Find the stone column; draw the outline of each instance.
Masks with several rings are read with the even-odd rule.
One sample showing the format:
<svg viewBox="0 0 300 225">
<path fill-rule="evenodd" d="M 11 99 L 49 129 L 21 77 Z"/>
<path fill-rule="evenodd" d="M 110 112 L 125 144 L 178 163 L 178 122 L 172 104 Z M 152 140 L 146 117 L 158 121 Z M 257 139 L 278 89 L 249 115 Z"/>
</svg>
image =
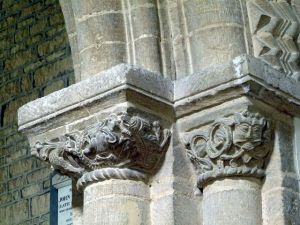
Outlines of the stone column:
<svg viewBox="0 0 300 225">
<path fill-rule="evenodd" d="M 193 70 L 192 72 L 198 72 L 202 69 L 209 66 L 213 66 L 226 63 L 238 55 L 246 53 L 246 46 L 244 32 L 244 23 L 242 1 L 236 0 L 203 0 L 201 1 L 195 0 L 183 1 L 184 12 L 185 14 L 183 18 L 186 28 L 187 35 L 189 39 L 187 44 L 190 48 L 191 61 Z"/>
<path fill-rule="evenodd" d="M 112 179 L 92 184 L 86 187 L 84 191 L 85 198 L 84 199 L 84 224 L 93 225 L 105 224 L 118 225 L 124 224 L 133 225 L 150 225 L 151 222 L 149 210 L 150 204 L 149 187 L 143 181 L 123 180 L 116 180 Z"/>
<path fill-rule="evenodd" d="M 261 190 L 261 179 L 265 174 L 264 169 L 267 157 L 270 151 L 271 130 L 270 123 L 266 118 L 258 113 L 254 113 L 247 110 L 237 113 L 225 118 L 216 118 L 214 123 L 202 129 L 192 132 L 186 144 L 187 148 L 187 153 L 195 168 L 198 175 L 198 187 L 203 190 L 203 225 L 219 225 L 223 224 L 234 225 L 262 225 Z"/>
<path fill-rule="evenodd" d="M 150 202 L 149 189 L 146 183 L 150 175 L 154 173 L 160 160 L 164 156 L 169 141 L 170 133 L 166 128 L 162 130 L 159 121 L 150 121 L 139 116 L 131 116 L 126 113 L 121 113 L 117 114 L 112 114 L 99 123 L 87 128 L 80 134 L 76 133 L 66 134 L 45 142 L 37 140 L 33 147 L 32 154 L 49 163 L 56 170 L 61 173 L 77 179 L 77 189 L 83 191 L 84 198 L 83 207 L 83 224 L 89 225 L 108 224 L 126 224 L 133 225 L 150 224 L 149 212 Z M 76 215 L 80 215 L 80 205 L 76 211 Z"/>
<path fill-rule="evenodd" d="M 234 225 L 262 225 L 261 188 L 261 181 L 257 179 L 253 178 L 248 179 L 238 178 L 226 178 L 221 180 L 217 180 L 209 184 L 204 187 L 203 196 L 203 225 L 219 225 L 223 224 Z"/>
<path fill-rule="evenodd" d="M 122 8 L 122 1 L 118 0 L 91 0 L 87 1 L 75 0 L 71 3 L 74 11 L 78 43 L 78 49 L 80 57 L 81 67 L 81 80 L 85 79 L 100 72 L 118 64 L 126 62 L 126 39 L 123 13 Z"/>
<path fill-rule="evenodd" d="M 298 64 L 299 58 L 299 17 L 297 13 L 300 7 L 295 1 L 239 0 L 174 0 L 162 1 L 140 0 L 74 0 L 68 2 L 64 11 L 72 4 L 75 20 L 69 20 L 69 25 L 75 21 L 81 77 L 76 84 L 25 105 L 19 111 L 19 129 L 28 135 L 32 149 L 32 154 L 51 165 L 56 171 L 74 178 L 77 188 L 84 193 L 83 203 L 78 205 L 78 217 L 87 225 L 106 224 L 201 225 L 223 225 L 259 225 L 274 221 L 271 217 L 274 197 L 270 192 L 276 193 L 276 201 L 282 222 L 290 210 L 295 214 L 296 206 L 289 209 L 290 201 L 297 206 L 298 185 L 292 164 L 287 166 L 292 154 L 291 125 L 285 126 L 277 122 L 280 115 L 299 116 L 300 97 L 299 72 Z M 273 132 L 277 143 L 277 153 L 268 167 L 272 148 Z M 172 81 L 159 75 L 166 71 L 173 71 L 172 78 L 184 78 Z M 171 126 L 174 134 L 167 154 Z M 193 196 L 193 183 L 199 189 L 197 197 Z M 175 67 L 176 71 L 166 68 L 167 58 L 171 58 L 169 67 Z M 289 180 L 281 183 L 293 174 L 293 186 Z M 273 179 L 277 180 L 276 187 L 272 188 Z M 142 69 L 139 65 L 155 72 Z M 282 203 L 283 198 L 291 200 Z M 203 190 L 203 196 L 198 195 Z M 123 62 L 137 65 L 128 65 Z"/>
<path fill-rule="evenodd" d="M 148 0 L 144 0 L 142 1 L 128 1 L 123 5 L 125 6 L 124 10 L 126 14 L 126 29 L 128 44 L 128 52 L 129 58 L 128 62 L 137 65 L 139 65 L 153 72 L 162 73 L 162 64 L 160 50 L 160 30 L 157 3 L 156 1 Z"/>
<path fill-rule="evenodd" d="M 133 225 L 150 224 L 150 193 L 151 177 L 159 170 L 169 145 L 171 133 L 170 128 L 172 117 L 172 110 L 168 102 L 172 93 L 172 83 L 160 76 L 155 75 L 148 71 L 126 65 L 120 65 L 110 70 L 80 82 L 46 97 L 39 99 L 24 106 L 19 112 L 20 129 L 27 134 L 32 149 L 31 153 L 48 164 L 59 173 L 72 177 L 76 184 L 73 192 L 74 200 L 73 204 L 74 218 L 74 224 L 84 224 L 88 225 L 103 224 L 128 224 Z M 82 198 L 75 189 L 84 194 Z M 36 110 L 43 104 L 42 110 Z M 155 111 L 158 107 L 162 111 Z M 54 106 L 50 102 L 55 102 Z"/>
</svg>

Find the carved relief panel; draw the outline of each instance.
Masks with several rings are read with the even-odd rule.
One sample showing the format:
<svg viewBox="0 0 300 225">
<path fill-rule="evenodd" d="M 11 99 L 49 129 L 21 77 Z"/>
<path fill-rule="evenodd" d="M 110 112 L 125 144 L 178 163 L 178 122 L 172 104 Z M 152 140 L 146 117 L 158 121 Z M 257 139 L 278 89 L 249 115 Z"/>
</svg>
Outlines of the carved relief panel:
<svg viewBox="0 0 300 225">
<path fill-rule="evenodd" d="M 167 149 L 170 136 L 170 131 L 166 129 L 162 129 L 159 121 L 150 121 L 139 116 L 131 116 L 126 113 L 121 113 L 117 114 L 112 114 L 100 123 L 87 128 L 83 132 L 68 134 L 49 141 L 43 142 L 37 141 L 32 150 L 32 154 L 49 163 L 58 172 L 80 180 L 77 183 L 78 188 L 89 182 L 98 181 L 112 178 L 119 179 L 126 179 L 143 180 L 147 178 L 147 175 L 154 172 L 160 160 L 164 155 Z"/>
<path fill-rule="evenodd" d="M 251 176 L 260 178 L 264 176 L 264 169 L 267 157 L 270 152 L 271 129 L 270 124 L 264 117 L 257 113 L 253 113 L 248 111 L 234 114 L 234 116 L 230 118 L 224 118 L 216 120 L 212 125 L 205 129 L 198 130 L 189 135 L 185 144 L 188 157 L 189 157 L 196 171 L 198 178 L 198 186 L 201 187 L 207 182 L 219 178 L 231 176 Z"/>
<path fill-rule="evenodd" d="M 254 55 L 273 67 L 278 70 L 282 70 L 287 75 L 299 80 L 299 73 L 300 69 L 299 65 L 300 55 L 299 49 L 300 45 L 300 5 L 299 1 L 283 1 L 252 0 L 248 2 L 248 10 L 250 26 L 250 29 L 252 36 Z"/>
</svg>

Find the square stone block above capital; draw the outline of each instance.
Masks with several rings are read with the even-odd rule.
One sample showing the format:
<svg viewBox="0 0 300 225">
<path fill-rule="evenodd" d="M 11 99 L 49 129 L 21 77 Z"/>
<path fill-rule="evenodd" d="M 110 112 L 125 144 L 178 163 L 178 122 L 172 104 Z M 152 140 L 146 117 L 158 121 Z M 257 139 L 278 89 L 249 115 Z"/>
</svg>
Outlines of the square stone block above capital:
<svg viewBox="0 0 300 225">
<path fill-rule="evenodd" d="M 166 117 L 171 116 L 171 111 L 173 99 L 173 82 L 169 80 L 143 69 L 125 64 L 121 64 L 90 78 L 53 93 L 47 96 L 28 103 L 18 110 L 18 118 L 19 130 L 23 131 L 39 125 L 37 124 L 43 124 L 42 128 L 50 129 L 49 125 L 55 127 L 55 121 L 59 121 L 60 125 L 64 125 L 69 124 L 81 118 L 86 118 L 103 111 L 107 111 L 112 112 L 118 105 L 127 108 L 144 108 Z M 163 113 L 162 108 L 165 110 Z"/>
<path fill-rule="evenodd" d="M 300 115 L 300 82 L 287 75 L 283 72 L 275 69 L 261 60 L 249 55 L 242 55 L 225 64 L 218 65 L 204 69 L 196 73 L 179 80 L 174 81 L 174 110 L 177 119 L 182 118 L 195 112 L 220 105 L 225 102 L 232 102 L 236 99 L 243 97 L 247 97 L 270 106 L 280 111 L 284 111 L 291 115 Z"/>
</svg>

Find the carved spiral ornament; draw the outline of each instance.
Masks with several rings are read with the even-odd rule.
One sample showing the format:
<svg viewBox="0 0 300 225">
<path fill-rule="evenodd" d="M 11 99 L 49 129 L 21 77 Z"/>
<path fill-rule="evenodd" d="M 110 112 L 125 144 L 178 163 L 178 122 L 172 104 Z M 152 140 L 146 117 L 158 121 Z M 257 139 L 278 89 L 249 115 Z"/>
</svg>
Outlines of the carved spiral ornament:
<svg viewBox="0 0 300 225">
<path fill-rule="evenodd" d="M 197 157 L 202 157 L 206 155 L 206 151 L 205 150 L 207 146 L 207 141 L 208 141 L 206 137 L 203 135 L 196 135 L 192 138 L 191 143 L 191 149 L 194 150 L 194 154 L 195 153 Z"/>
<path fill-rule="evenodd" d="M 209 156 L 209 157 L 213 159 L 218 157 L 230 148 L 232 143 L 231 131 L 229 126 L 228 126 L 223 123 L 217 122 L 212 127 L 209 135 L 207 152 Z"/>
<path fill-rule="evenodd" d="M 194 131 L 186 145 L 187 154 L 195 168 L 198 178 L 198 186 L 201 187 L 209 181 L 212 181 L 218 178 L 233 176 L 252 176 L 260 178 L 264 176 L 264 168 L 267 157 L 271 149 L 269 144 L 271 137 L 270 123 L 262 116 L 257 113 L 252 113 L 248 111 L 243 111 L 245 112 L 237 113 L 230 118 L 219 119 L 207 129 L 203 130 Z"/>
</svg>

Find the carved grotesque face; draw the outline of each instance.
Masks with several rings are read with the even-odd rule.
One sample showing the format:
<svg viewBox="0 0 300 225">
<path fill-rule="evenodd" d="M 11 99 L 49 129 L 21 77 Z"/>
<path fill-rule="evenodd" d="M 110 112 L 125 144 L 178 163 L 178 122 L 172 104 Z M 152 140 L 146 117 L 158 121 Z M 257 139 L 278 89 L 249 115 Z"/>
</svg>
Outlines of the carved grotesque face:
<svg viewBox="0 0 300 225">
<path fill-rule="evenodd" d="M 244 115 L 238 118 L 237 119 L 234 127 L 233 134 L 233 144 L 247 151 L 250 151 L 259 145 L 263 142 L 262 137 L 263 139 L 263 132 L 266 121 L 263 119 L 258 115 L 246 114 L 242 114 Z"/>
<path fill-rule="evenodd" d="M 244 149 L 245 150 L 251 150 L 257 146 L 261 144 L 262 140 L 262 133 L 263 127 L 260 125 L 251 125 L 246 123 L 236 124 L 234 131 L 233 132 L 233 140 L 234 144 Z"/>
</svg>

